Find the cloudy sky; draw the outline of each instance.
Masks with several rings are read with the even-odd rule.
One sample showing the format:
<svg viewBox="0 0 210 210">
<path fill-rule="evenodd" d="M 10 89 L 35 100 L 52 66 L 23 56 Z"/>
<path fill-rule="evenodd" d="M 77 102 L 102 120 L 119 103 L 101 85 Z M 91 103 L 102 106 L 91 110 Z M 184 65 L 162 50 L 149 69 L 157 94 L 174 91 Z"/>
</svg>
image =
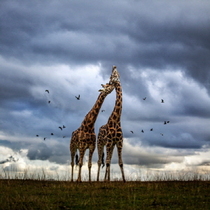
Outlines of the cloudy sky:
<svg viewBox="0 0 210 210">
<path fill-rule="evenodd" d="M 6 171 L 14 170 L 19 171 L 29 168 L 44 168 L 50 172 L 69 170 L 70 155 L 69 148 L 71 133 L 78 128 L 87 113 L 96 101 L 101 84 L 107 82 L 111 73 L 112 65 L 116 65 L 120 74 L 123 91 L 123 101 L 122 124 L 124 139 L 123 158 L 126 176 L 129 177 L 144 168 L 155 170 L 171 170 L 192 168 L 197 169 L 204 168 L 208 171 L 210 163 L 210 27 L 210 2 L 206 0 L 181 1 L 121 0 L 99 2 L 94 0 L 90 1 L 80 0 L 75 1 L 63 0 L 38 0 L 34 1 L 20 0 L 1 0 L 0 5 L 0 136 L 0 166 Z M 96 133 L 101 125 L 105 124 L 112 111 L 115 100 L 114 90 L 106 99 L 102 107 L 106 112 L 100 112 L 95 125 Z M 112 169 L 113 175 L 118 169 L 116 152 L 112 161 Z M 96 173 L 97 150 L 95 150 L 93 161 L 93 174 Z M 83 170 L 83 174 L 87 172 L 87 156 Z M 63 126 L 67 127 L 62 130 L 57 127 Z M 75 99 L 80 94 L 80 100 Z M 45 92 L 46 88 L 50 93 Z"/>
</svg>

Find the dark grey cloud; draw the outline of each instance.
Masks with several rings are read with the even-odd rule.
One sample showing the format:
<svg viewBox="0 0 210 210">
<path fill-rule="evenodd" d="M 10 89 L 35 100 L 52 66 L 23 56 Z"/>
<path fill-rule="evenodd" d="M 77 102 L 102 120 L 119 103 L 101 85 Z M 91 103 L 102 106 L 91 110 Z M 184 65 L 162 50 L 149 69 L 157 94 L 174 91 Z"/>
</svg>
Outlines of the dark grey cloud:
<svg viewBox="0 0 210 210">
<path fill-rule="evenodd" d="M 48 160 L 55 163 L 62 164 L 66 164 L 68 161 L 70 156 L 68 147 L 66 147 L 66 145 L 61 144 L 57 144 L 53 146 L 49 144 L 45 143 L 38 143 L 40 144 L 31 145 L 29 148 L 27 156 L 30 160 Z"/>
<path fill-rule="evenodd" d="M 1 44 L 0 53 L 4 56 L 13 57 L 21 59 L 25 62 L 39 62 L 88 63 L 100 62 L 106 66 L 110 66 L 114 63 L 120 67 L 126 76 L 126 71 L 129 65 L 136 67 L 162 69 L 172 66 L 183 70 L 194 78 L 209 88 L 209 45 L 210 41 L 209 10 L 210 4 L 206 1 L 201 2 L 195 1 L 189 3 L 178 1 L 171 3 L 164 1 L 158 3 L 133 1 L 131 5 L 126 1 L 114 3 L 110 1 L 98 4 L 96 8 L 95 2 L 89 3 L 83 1 L 73 2 L 66 2 L 48 1 L 44 2 L 38 1 L 31 3 L 24 1 L 3 1 L 1 13 Z"/>
</svg>

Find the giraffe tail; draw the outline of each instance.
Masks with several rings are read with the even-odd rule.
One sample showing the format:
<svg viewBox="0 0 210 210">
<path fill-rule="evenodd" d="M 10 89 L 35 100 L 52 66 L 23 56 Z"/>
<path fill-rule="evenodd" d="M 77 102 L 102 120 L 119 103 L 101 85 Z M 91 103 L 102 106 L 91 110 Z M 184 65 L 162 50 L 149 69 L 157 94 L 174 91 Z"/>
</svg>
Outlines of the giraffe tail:
<svg viewBox="0 0 210 210">
<path fill-rule="evenodd" d="M 105 165 L 104 160 L 104 153 L 103 151 L 102 158 L 102 169 Z"/>
<path fill-rule="evenodd" d="M 79 157 L 77 153 L 75 159 L 75 163 L 78 167 L 79 161 Z"/>
</svg>

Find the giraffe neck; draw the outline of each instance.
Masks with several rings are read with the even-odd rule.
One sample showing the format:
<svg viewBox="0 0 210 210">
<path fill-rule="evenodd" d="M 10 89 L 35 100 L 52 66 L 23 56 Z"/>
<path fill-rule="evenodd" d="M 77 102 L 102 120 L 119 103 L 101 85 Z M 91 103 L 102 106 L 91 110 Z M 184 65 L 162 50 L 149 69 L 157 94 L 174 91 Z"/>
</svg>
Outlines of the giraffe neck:
<svg viewBox="0 0 210 210">
<path fill-rule="evenodd" d="M 95 103 L 92 108 L 87 114 L 84 119 L 81 125 L 81 128 L 86 130 L 86 129 L 90 130 L 94 128 L 94 125 L 99 113 L 101 107 L 103 103 L 105 98 L 107 95 L 103 93 L 100 93 Z"/>
<path fill-rule="evenodd" d="M 122 109 L 122 88 L 120 82 L 116 82 L 118 83 L 115 86 L 116 96 L 115 105 L 113 110 L 112 113 L 109 118 L 108 123 L 112 121 L 119 122 L 120 122 L 121 115 Z"/>
</svg>

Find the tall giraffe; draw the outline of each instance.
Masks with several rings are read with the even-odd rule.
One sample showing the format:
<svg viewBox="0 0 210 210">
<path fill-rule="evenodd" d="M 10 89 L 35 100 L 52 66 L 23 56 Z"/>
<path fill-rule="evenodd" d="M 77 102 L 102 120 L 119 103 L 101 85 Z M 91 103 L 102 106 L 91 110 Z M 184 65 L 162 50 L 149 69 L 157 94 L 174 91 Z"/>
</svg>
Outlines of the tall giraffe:
<svg viewBox="0 0 210 210">
<path fill-rule="evenodd" d="M 83 163 L 83 159 L 86 149 L 89 149 L 89 158 L 88 162 L 89 176 L 89 181 L 91 181 L 91 176 L 92 156 L 95 149 L 96 141 L 96 137 L 94 127 L 95 122 L 97 118 L 98 114 L 106 96 L 112 92 L 115 86 L 111 83 L 116 80 L 115 77 L 117 77 L 113 74 L 110 78 L 110 82 L 105 85 L 102 85 L 103 89 L 99 90 L 101 92 L 98 97 L 94 105 L 90 111 L 88 112 L 83 121 L 78 129 L 72 132 L 71 143 L 70 141 L 71 162 L 72 169 L 71 174 L 71 181 L 73 181 L 74 158 L 78 148 L 79 152 L 79 163 L 78 161 L 79 169 L 77 182 L 81 182 L 81 170 Z"/>
<path fill-rule="evenodd" d="M 124 172 L 123 167 L 122 155 L 123 139 L 123 135 L 121 127 L 121 123 L 122 101 L 122 89 L 118 72 L 116 66 L 113 66 L 112 74 L 111 78 L 114 75 L 114 79 L 110 78 L 112 80 L 115 87 L 116 95 L 115 105 L 113 111 L 110 116 L 106 125 L 101 126 L 99 130 L 97 146 L 98 148 L 98 166 L 97 181 L 99 181 L 100 167 L 102 163 L 102 159 L 104 148 L 105 145 L 106 147 L 106 154 L 107 152 L 106 161 L 106 169 L 104 181 L 110 181 L 110 165 L 113 152 L 115 145 L 117 146 L 118 156 L 119 165 L 121 170 L 122 176 L 123 181 L 125 182 Z"/>
</svg>

